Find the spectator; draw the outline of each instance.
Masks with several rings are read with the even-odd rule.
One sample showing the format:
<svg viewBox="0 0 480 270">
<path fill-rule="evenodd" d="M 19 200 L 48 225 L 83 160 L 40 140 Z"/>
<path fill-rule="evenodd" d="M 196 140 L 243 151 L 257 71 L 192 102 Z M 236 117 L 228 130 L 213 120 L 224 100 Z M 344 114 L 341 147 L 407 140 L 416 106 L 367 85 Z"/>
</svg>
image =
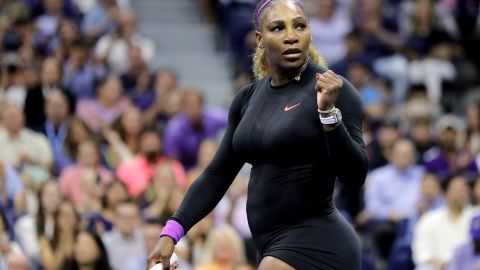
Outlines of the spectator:
<svg viewBox="0 0 480 270">
<path fill-rule="evenodd" d="M 47 58 L 43 61 L 41 71 L 41 80 L 40 85 L 37 85 L 32 88 L 28 89 L 25 101 L 25 106 L 24 110 L 27 128 L 38 129 L 45 121 L 45 105 L 47 97 L 52 91 L 57 90 L 63 91 L 60 86 L 61 75 L 60 64 L 57 59 L 50 57 L 52 58 Z M 69 97 L 70 108 L 73 112 L 73 98 Z"/>
<path fill-rule="evenodd" d="M 102 198 L 104 188 L 113 180 L 113 174 L 100 164 L 100 151 L 98 146 L 94 141 L 88 140 L 81 143 L 79 146 L 77 157 L 78 162 L 72 166 L 65 169 L 60 175 L 59 180 L 62 195 L 73 204 L 78 212 L 82 213 L 97 212 L 101 210 L 101 196 Z"/>
<path fill-rule="evenodd" d="M 122 111 L 130 105 L 129 100 L 123 96 L 123 89 L 119 78 L 115 75 L 110 75 L 105 80 L 98 88 L 98 94 L 95 99 L 83 100 L 79 101 L 76 114 L 86 123 L 90 130 L 97 133 L 101 131 L 102 128 L 107 128 L 118 118 Z"/>
<path fill-rule="evenodd" d="M 81 23 L 81 28 L 82 32 L 87 38 L 91 40 L 95 40 L 102 35 L 106 34 L 109 32 L 114 31 L 115 25 L 116 27 L 118 13 L 121 8 L 117 4 L 118 1 L 112 0 L 100 0 L 95 2 L 95 6 L 85 13 Z M 85 1 L 76 1 L 79 3 L 85 3 Z"/>
<path fill-rule="evenodd" d="M 54 216 L 55 218 L 55 226 L 53 236 L 53 238 L 49 240 L 45 235 L 40 236 L 40 258 L 43 269 L 48 270 L 59 270 L 64 263 L 73 256 L 73 250 L 80 224 L 80 218 L 71 203 L 64 201 L 60 205 Z"/>
<path fill-rule="evenodd" d="M 329 65 L 333 65 L 346 56 L 346 51 L 345 36 L 352 30 L 352 26 L 348 12 L 347 7 L 343 6 L 342 3 L 336 0 L 321 0 L 317 2 L 316 14 L 310 17 L 310 26 L 312 30 L 312 38 L 315 45 L 318 48 L 325 60 Z"/>
<path fill-rule="evenodd" d="M 209 232 L 206 242 L 204 252 L 203 263 L 195 267 L 195 270 L 210 270 L 233 269 L 245 260 L 245 256 L 243 243 L 237 232 L 231 226 L 224 225 L 224 226 L 215 228 Z"/>
<path fill-rule="evenodd" d="M 148 93 L 139 94 L 133 93 L 132 97 L 137 106 L 141 109 L 145 111 L 145 116 L 144 116 L 146 123 L 153 125 L 159 125 L 163 127 L 167 122 L 170 119 L 179 112 L 179 98 L 180 94 L 177 75 L 174 70 L 163 69 L 158 71 L 154 79 L 153 85 L 154 93 L 151 95 Z"/>
<path fill-rule="evenodd" d="M 62 85 L 69 90 L 72 96 L 74 96 L 77 101 L 92 98 L 95 96 L 95 87 L 100 80 L 106 75 L 106 69 L 100 64 L 96 64 L 91 61 L 89 57 L 89 53 L 87 45 L 82 39 L 76 38 L 69 47 L 69 54 L 63 66 L 63 70 Z"/>
<path fill-rule="evenodd" d="M 409 136 L 415 146 L 417 160 L 417 164 L 422 165 L 425 163 L 424 158 L 425 153 L 432 148 L 435 147 L 435 142 L 434 137 L 431 126 L 431 121 L 427 118 L 417 118 L 412 121 L 409 131 Z"/>
<path fill-rule="evenodd" d="M 103 242 L 106 248 L 110 264 L 113 269 L 122 269 L 130 259 L 140 256 L 145 252 L 144 249 L 145 245 L 143 233 L 140 226 L 140 213 L 137 205 L 132 201 L 123 201 L 116 206 L 115 213 L 115 220 L 114 222 L 115 226 L 113 230 L 105 233 L 102 237 Z"/>
<path fill-rule="evenodd" d="M 381 120 L 378 128 L 374 128 L 373 122 L 371 126 L 372 130 L 373 128 L 374 138 L 370 143 L 366 145 L 367 153 L 369 157 L 370 163 L 370 170 L 374 170 L 387 164 L 391 154 L 394 143 L 400 138 L 400 133 L 398 120 L 390 119 Z"/>
<path fill-rule="evenodd" d="M 63 8 L 64 8 L 64 1 L 60 0 L 44 0 L 43 2 L 45 10 L 45 13 L 38 17 L 36 23 L 37 31 L 35 35 L 35 45 L 38 51 L 46 55 L 48 47 L 52 41 L 56 36 L 61 21 L 65 16 Z"/>
<path fill-rule="evenodd" d="M 134 197 L 138 197 L 144 192 L 152 178 L 154 173 L 154 169 L 157 165 L 169 161 L 162 153 L 163 147 L 163 143 L 158 133 L 154 130 L 145 130 L 140 137 L 140 150 L 138 155 L 134 159 L 121 163 L 117 170 L 117 174 L 120 180 L 124 182 L 130 195 Z M 180 183 L 185 183 L 185 173 L 182 165 L 176 161 L 172 161 L 173 170 L 176 178 Z"/>
<path fill-rule="evenodd" d="M 203 97 L 199 91 L 191 90 L 184 93 L 182 105 L 182 113 L 170 120 L 165 129 L 164 139 L 165 141 L 165 154 L 170 157 L 177 159 L 184 165 L 187 170 L 193 167 L 197 164 L 197 158 L 200 144 L 204 139 L 211 138 L 216 138 L 223 129 L 226 128 L 227 120 L 227 114 L 222 110 L 210 110 L 204 109 Z"/>
<path fill-rule="evenodd" d="M 468 229 L 473 215 L 473 211 L 469 204 L 469 187 L 465 178 L 460 176 L 455 176 L 446 183 L 446 205 L 425 214 L 420 219 L 415 227 L 412 247 L 413 253 L 413 258 L 418 270 L 428 269 L 437 270 L 443 269 L 452 257 L 455 249 L 462 244 L 466 243 L 468 238 Z"/>
<path fill-rule="evenodd" d="M 179 188 L 179 184 L 175 176 L 172 162 L 168 161 L 156 166 L 152 181 L 150 183 L 150 188 L 147 188 L 144 195 L 144 198 L 146 205 L 143 211 L 143 216 L 150 217 L 156 217 L 167 218 L 171 216 L 175 210 L 171 208 L 170 200 L 174 194 L 175 189 Z"/>
<path fill-rule="evenodd" d="M 66 167 L 73 164 L 71 157 L 67 154 L 67 150 L 65 148 L 65 143 L 68 131 L 68 121 L 70 109 L 69 108 L 68 98 L 63 91 L 54 91 L 47 98 L 45 106 L 45 110 L 46 120 L 37 131 L 43 133 L 48 139 L 54 155 L 54 172 L 56 176 Z"/>
<path fill-rule="evenodd" d="M 38 263 L 40 258 L 39 249 L 39 237 L 42 236 L 49 241 L 53 240 L 53 236 L 55 229 L 55 215 L 62 200 L 58 184 L 53 181 L 43 182 L 38 193 L 38 211 L 34 215 L 30 214 L 22 216 L 16 221 L 14 229 L 15 231 L 15 237 L 29 259 L 30 261 Z"/>
<path fill-rule="evenodd" d="M 52 150 L 47 139 L 44 135 L 28 130 L 24 125 L 24 117 L 21 111 L 16 105 L 8 104 L 3 108 L 2 117 L 2 122 L 4 125 L 4 129 L 0 130 L 0 147 L 2 150 L 0 153 L 0 160 L 7 164 L 19 169 L 26 166 L 35 166 L 48 172 L 53 160 Z"/>
<path fill-rule="evenodd" d="M 78 152 L 78 146 L 84 141 L 88 139 L 92 136 L 91 132 L 87 125 L 81 119 L 76 116 L 74 116 L 68 120 L 68 129 L 65 140 L 64 144 L 64 148 L 68 157 L 74 163 L 76 159 L 76 155 Z"/>
<path fill-rule="evenodd" d="M 87 231 L 81 231 L 78 235 L 76 239 L 73 253 L 73 257 L 63 265 L 62 269 L 67 270 L 110 270 L 112 269 L 109 264 L 107 252 L 105 247 L 101 239 L 97 234 Z"/>
<path fill-rule="evenodd" d="M 422 168 L 415 165 L 415 161 L 414 157 L 415 153 L 414 147 L 411 141 L 404 139 L 396 142 L 393 147 L 389 164 L 372 171 L 367 179 L 365 191 L 365 213 L 374 238 L 374 244 L 381 257 L 384 259 L 388 258 L 391 246 L 395 238 L 395 229 L 399 222 L 409 218 L 415 211 L 415 206 L 420 196 L 421 181 L 424 173 Z M 398 196 L 399 189 L 403 191 L 402 196 Z"/>
<path fill-rule="evenodd" d="M 124 185 L 122 181 L 114 180 L 108 184 L 106 188 L 102 198 L 102 210 L 98 213 L 90 213 L 87 217 L 87 226 L 88 230 L 96 233 L 101 235 L 112 230 L 114 225 L 113 223 L 115 219 L 115 210 L 117 205 L 122 202 L 129 198 L 125 184 Z"/>
<path fill-rule="evenodd" d="M 449 270 L 467 270 L 476 269 L 480 268 L 480 216 L 475 216 L 472 220 L 470 227 L 470 235 L 471 241 L 458 247 L 455 251 L 453 256 L 446 269 Z"/>
<path fill-rule="evenodd" d="M 129 94 L 135 91 L 144 92 L 150 90 L 150 84 L 151 80 L 149 70 L 147 65 L 142 56 L 141 48 L 133 46 L 130 46 L 128 51 L 129 61 L 129 66 L 127 71 L 120 76 L 121 81 L 126 93 Z"/>
<path fill-rule="evenodd" d="M 130 65 L 128 57 L 128 52 L 131 45 L 140 48 L 143 61 L 149 66 L 153 60 L 155 49 L 154 44 L 148 38 L 144 37 L 137 32 L 137 19 L 135 14 L 131 11 L 121 11 L 118 15 L 118 19 L 119 25 L 117 30 L 100 38 L 95 47 L 95 56 L 101 61 L 106 63 L 113 72 L 119 75 L 128 71 Z"/>
<path fill-rule="evenodd" d="M 437 136 L 437 141 L 438 147 L 433 148 L 426 153 L 425 164 L 427 171 L 437 174 L 442 182 L 443 181 L 452 175 L 461 174 L 466 176 L 468 180 L 473 181 L 475 176 L 478 174 L 478 169 L 473 156 L 464 148 L 465 142 L 465 128 L 462 119 L 453 115 L 443 115 L 437 122 L 435 126 L 435 132 Z"/>
<path fill-rule="evenodd" d="M 104 129 L 103 134 L 108 143 L 109 151 L 109 162 L 111 166 L 116 167 L 123 162 L 133 159 L 139 151 L 140 145 L 140 136 L 144 126 L 141 112 L 137 107 L 130 106 L 123 111 L 121 115 L 113 124 L 111 129 Z"/>
</svg>

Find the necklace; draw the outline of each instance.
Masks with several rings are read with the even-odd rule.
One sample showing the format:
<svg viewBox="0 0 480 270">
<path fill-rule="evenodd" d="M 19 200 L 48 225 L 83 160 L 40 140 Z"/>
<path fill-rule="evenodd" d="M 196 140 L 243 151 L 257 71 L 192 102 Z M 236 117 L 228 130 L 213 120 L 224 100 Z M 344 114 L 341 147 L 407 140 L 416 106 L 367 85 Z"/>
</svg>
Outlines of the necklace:
<svg viewBox="0 0 480 270">
<path fill-rule="evenodd" d="M 305 71 L 307 65 L 309 60 L 308 59 L 304 62 L 306 63 L 301 67 L 299 72 L 298 75 L 297 74 L 294 78 L 295 81 L 300 81 L 302 73 Z"/>
</svg>

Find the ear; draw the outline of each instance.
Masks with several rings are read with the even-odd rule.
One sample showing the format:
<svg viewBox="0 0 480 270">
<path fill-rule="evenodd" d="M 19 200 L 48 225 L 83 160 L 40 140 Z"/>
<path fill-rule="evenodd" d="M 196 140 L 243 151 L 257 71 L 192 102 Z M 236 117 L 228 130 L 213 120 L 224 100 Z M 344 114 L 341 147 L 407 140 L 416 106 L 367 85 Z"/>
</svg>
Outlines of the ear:
<svg viewBox="0 0 480 270">
<path fill-rule="evenodd" d="M 264 44 L 263 46 L 262 36 L 260 32 L 259 31 L 255 31 L 256 41 L 257 46 L 263 48 Z"/>
</svg>

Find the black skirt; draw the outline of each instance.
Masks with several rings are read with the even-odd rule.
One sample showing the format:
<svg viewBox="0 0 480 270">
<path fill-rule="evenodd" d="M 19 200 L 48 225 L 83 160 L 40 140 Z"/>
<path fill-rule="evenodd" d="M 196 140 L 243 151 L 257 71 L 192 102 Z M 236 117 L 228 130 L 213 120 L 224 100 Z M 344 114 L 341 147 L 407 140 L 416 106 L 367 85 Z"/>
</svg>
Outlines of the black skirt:
<svg viewBox="0 0 480 270">
<path fill-rule="evenodd" d="M 255 241 L 258 249 L 260 262 L 263 257 L 270 256 L 277 258 L 298 270 L 356 270 L 361 269 L 361 251 L 359 239 L 352 227 L 348 224 L 340 214 L 336 211 L 316 217 L 310 218 L 267 234 L 254 236 Z"/>
</svg>

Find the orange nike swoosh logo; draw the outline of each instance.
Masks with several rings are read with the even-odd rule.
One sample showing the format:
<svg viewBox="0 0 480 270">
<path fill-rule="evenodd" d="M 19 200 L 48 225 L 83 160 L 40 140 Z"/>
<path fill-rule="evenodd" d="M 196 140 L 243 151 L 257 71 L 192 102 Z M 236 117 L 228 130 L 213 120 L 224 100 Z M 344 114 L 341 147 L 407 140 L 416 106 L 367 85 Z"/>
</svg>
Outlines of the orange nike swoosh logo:
<svg viewBox="0 0 480 270">
<path fill-rule="evenodd" d="M 301 103 L 301 102 L 298 103 L 294 105 L 290 106 L 287 105 L 284 110 L 286 112 L 302 104 Z"/>
</svg>

